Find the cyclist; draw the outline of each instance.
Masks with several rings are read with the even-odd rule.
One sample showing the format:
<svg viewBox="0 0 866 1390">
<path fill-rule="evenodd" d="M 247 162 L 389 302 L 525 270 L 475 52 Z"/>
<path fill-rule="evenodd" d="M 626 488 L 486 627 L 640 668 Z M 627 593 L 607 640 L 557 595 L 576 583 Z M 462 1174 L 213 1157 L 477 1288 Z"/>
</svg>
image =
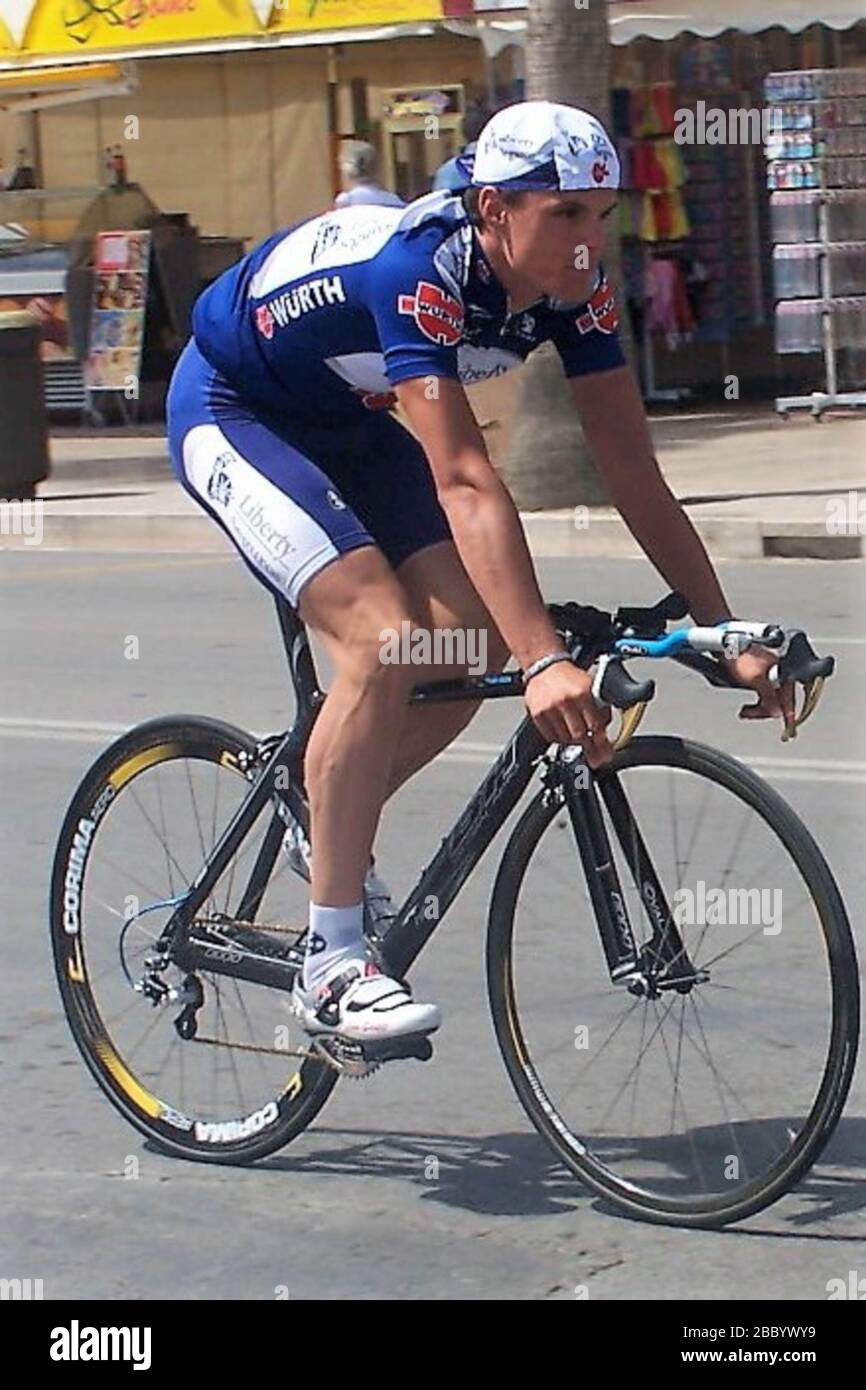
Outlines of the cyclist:
<svg viewBox="0 0 866 1390">
<path fill-rule="evenodd" d="M 547 740 L 581 744 L 592 767 L 608 762 L 607 715 L 592 699 L 590 676 L 570 662 L 545 609 L 515 506 L 490 462 L 463 385 L 517 366 L 542 341 L 554 342 L 589 443 L 615 506 L 668 585 L 685 593 L 696 622 L 709 625 L 732 616 L 702 543 L 659 473 L 638 388 L 617 341 L 615 304 L 600 262 L 606 224 L 615 207 L 619 168 L 611 140 L 594 116 L 572 107 L 531 100 L 503 109 L 487 122 L 472 158 L 471 187 L 461 198 L 433 192 L 402 209 L 363 205 L 332 211 L 272 236 L 211 285 L 195 304 L 193 332 L 171 382 L 168 412 L 172 461 L 180 481 L 231 537 L 249 568 L 269 589 L 289 600 L 327 649 L 336 672 L 309 743 L 304 770 L 311 812 L 311 902 L 305 966 L 295 986 L 294 1007 L 308 1033 L 377 1040 L 433 1031 L 440 1022 L 438 1006 L 414 1001 L 407 984 L 382 974 L 364 946 L 362 898 L 375 830 L 385 798 L 454 739 L 476 711 L 477 703 L 407 708 L 415 682 L 464 674 L 465 668 L 383 662 L 382 635 L 402 628 L 479 630 L 487 639 L 487 670 L 500 670 L 512 654 L 526 675 L 526 707 Z M 772 655 L 749 652 L 731 663 L 736 678 L 760 696 L 743 714 L 763 718 L 784 713 L 767 675 Z M 397 400 L 412 426 L 412 434 L 388 410 Z M 369 890 L 387 892 L 371 874 Z"/>
</svg>

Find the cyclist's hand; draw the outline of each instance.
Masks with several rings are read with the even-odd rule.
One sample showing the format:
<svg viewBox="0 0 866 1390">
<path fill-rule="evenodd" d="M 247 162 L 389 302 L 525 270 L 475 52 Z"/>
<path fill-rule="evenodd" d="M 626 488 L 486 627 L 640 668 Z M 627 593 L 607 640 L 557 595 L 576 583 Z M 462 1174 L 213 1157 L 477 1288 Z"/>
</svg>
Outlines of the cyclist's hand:
<svg viewBox="0 0 866 1390">
<path fill-rule="evenodd" d="M 768 678 L 769 669 L 778 661 L 778 656 L 766 650 L 745 652 L 738 657 L 728 661 L 729 670 L 739 684 L 756 692 L 759 698 L 754 704 L 741 707 L 738 717 L 745 719 L 783 718 L 789 732 L 793 730 L 795 721 L 795 691 L 793 683 L 789 683 L 778 689 L 772 686 Z"/>
<path fill-rule="evenodd" d="M 529 713 L 542 735 L 550 741 L 565 744 L 580 744 L 584 749 L 587 763 L 592 767 L 598 767 L 610 762 L 614 754 L 604 731 L 611 718 L 611 708 L 597 704 L 592 695 L 592 676 L 569 662 L 562 661 L 552 665 L 530 680 L 525 693 L 525 702 Z"/>
</svg>

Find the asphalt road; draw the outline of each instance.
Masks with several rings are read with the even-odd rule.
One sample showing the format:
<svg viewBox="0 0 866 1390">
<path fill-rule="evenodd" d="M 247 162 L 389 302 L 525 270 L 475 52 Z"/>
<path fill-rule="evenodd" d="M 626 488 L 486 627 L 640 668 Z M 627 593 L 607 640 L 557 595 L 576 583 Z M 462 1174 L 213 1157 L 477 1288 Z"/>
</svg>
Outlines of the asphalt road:
<svg viewBox="0 0 866 1390">
<path fill-rule="evenodd" d="M 107 556 L 35 551 L 0 554 L 3 663 L 0 684 L 2 967 L 2 1276 L 44 1279 L 45 1298 L 272 1299 L 280 1286 L 294 1299 L 572 1299 L 582 1285 L 591 1299 L 826 1299 L 827 1280 L 866 1274 L 864 1161 L 866 1129 L 862 1064 L 832 1146 L 798 1191 L 737 1229 L 716 1233 L 666 1229 L 628 1220 L 584 1190 L 556 1162 L 519 1107 L 500 1059 L 487 1013 L 483 958 L 486 906 L 502 840 L 490 851 L 417 966 L 416 989 L 441 1002 L 446 1017 L 431 1064 L 394 1063 L 364 1082 L 341 1082 L 315 1125 L 285 1151 L 254 1168 L 211 1167 L 173 1160 L 148 1147 L 100 1095 L 79 1058 L 58 1003 L 45 917 L 50 863 L 64 807 L 87 765 L 118 729 L 158 714 L 186 710 L 210 713 L 260 732 L 286 726 L 291 696 L 270 603 L 236 562 L 219 557 Z M 820 714 L 795 743 L 783 746 L 768 726 L 736 722 L 737 696 L 711 691 L 686 673 L 666 666 L 647 727 L 697 736 L 749 761 L 791 801 L 818 838 L 840 883 L 864 955 L 866 736 L 862 716 L 866 661 L 866 568 L 862 563 L 770 562 L 722 566 L 735 613 L 805 626 L 841 663 Z M 379 864 L 395 890 L 405 890 L 454 820 L 519 713 L 512 703 L 488 704 L 464 738 L 463 752 L 445 756 L 402 791 L 386 812 L 378 847 Z M 547 596 L 611 603 L 653 600 L 662 591 L 648 564 L 565 560 L 540 564 Z M 138 658 L 128 659 L 130 636 L 138 638 Z"/>
</svg>

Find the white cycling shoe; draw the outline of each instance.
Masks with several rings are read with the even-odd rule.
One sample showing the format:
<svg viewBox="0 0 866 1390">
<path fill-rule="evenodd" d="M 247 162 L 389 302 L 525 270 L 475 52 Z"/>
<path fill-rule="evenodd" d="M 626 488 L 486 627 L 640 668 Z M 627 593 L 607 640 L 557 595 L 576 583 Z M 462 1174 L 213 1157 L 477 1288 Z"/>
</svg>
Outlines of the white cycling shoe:
<svg viewBox="0 0 866 1390">
<path fill-rule="evenodd" d="M 439 1027 L 442 1017 L 437 1005 L 414 1002 L 408 985 L 385 974 L 369 959 L 359 958 L 337 962 L 325 978 L 306 990 L 301 983 L 302 972 L 297 976 L 292 993 L 292 1007 L 301 1025 L 310 1036 L 340 1037 L 359 1042 L 376 1042 L 429 1034 Z"/>
</svg>

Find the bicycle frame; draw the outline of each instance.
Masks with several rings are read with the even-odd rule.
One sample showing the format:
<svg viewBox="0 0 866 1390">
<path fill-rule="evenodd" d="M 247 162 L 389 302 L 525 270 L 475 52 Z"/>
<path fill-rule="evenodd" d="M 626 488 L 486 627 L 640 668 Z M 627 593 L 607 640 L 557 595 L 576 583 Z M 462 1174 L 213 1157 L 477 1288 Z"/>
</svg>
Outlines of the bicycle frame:
<svg viewBox="0 0 866 1390">
<path fill-rule="evenodd" d="M 283 841 L 287 814 L 309 829 L 307 804 L 303 794 L 303 754 L 325 696 L 319 685 L 305 627 L 285 601 L 275 597 L 280 628 L 297 700 L 297 716 L 289 732 L 264 739 L 257 747 L 265 762 L 248 793 L 163 930 L 157 949 L 168 950 L 178 966 L 230 975 L 270 987 L 290 989 L 298 966 L 290 954 L 219 960 L 212 946 L 190 939 L 189 932 L 198 911 L 266 807 L 277 803 L 236 913 L 238 920 L 251 920 L 260 905 Z M 528 715 L 520 724 L 415 885 L 380 944 L 386 967 L 399 978 L 411 966 L 525 791 L 549 746 Z M 547 786 L 561 788 L 574 829 L 612 981 L 621 981 L 638 973 L 638 956 L 592 777 L 580 788 L 573 768 L 587 769 L 566 749 L 547 761 Z M 640 885 L 650 884 L 655 895 L 651 917 L 657 955 L 671 964 L 679 960 L 685 974 L 690 967 L 660 886 L 618 781 L 608 792 L 605 778 L 605 801 L 626 859 Z M 501 698 L 524 694 L 520 673 L 505 673 L 421 684 L 412 691 L 410 704 Z"/>
</svg>

